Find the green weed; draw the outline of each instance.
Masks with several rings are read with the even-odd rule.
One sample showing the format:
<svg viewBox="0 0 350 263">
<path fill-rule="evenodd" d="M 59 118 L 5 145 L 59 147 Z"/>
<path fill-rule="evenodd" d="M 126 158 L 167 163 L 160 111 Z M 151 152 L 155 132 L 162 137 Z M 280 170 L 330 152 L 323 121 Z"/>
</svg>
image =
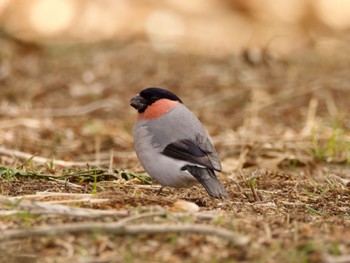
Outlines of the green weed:
<svg viewBox="0 0 350 263">
<path fill-rule="evenodd" d="M 315 130 L 316 129 L 312 129 L 311 134 L 312 146 L 313 144 L 312 154 L 317 160 L 329 162 L 335 160 L 340 160 L 345 162 L 350 163 L 350 143 L 347 138 L 344 130 L 340 128 L 339 122 L 336 122 L 332 129 L 332 133 L 328 139 L 319 140 Z"/>
<path fill-rule="evenodd" d="M 2 178 L 8 181 L 12 181 L 14 178 L 14 173 L 13 169 L 12 169 L 8 167 L 0 167 L 0 178 Z"/>
<path fill-rule="evenodd" d="M 306 205 L 307 212 L 312 215 L 314 215 L 321 216 L 325 214 L 323 212 L 312 208 L 313 207 L 307 206 Z"/>
<path fill-rule="evenodd" d="M 339 248 L 339 243 L 337 242 L 332 242 L 332 243 L 328 245 L 328 249 L 326 249 L 330 252 L 329 253 L 335 256 L 337 256 L 341 255 L 340 246 Z"/>
<path fill-rule="evenodd" d="M 287 249 L 285 253 L 282 254 L 283 261 L 280 262 L 297 263 L 308 263 L 310 258 L 310 254 L 314 253 L 316 250 L 315 244 L 313 242 L 309 241 L 304 244 L 299 246 L 296 248 Z"/>
</svg>

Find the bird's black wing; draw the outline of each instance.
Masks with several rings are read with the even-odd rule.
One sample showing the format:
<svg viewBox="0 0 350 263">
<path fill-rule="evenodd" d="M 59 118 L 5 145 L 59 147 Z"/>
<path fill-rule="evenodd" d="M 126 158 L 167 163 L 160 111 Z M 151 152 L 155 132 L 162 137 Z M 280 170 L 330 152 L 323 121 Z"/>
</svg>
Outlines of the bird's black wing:
<svg viewBox="0 0 350 263">
<path fill-rule="evenodd" d="M 190 163 L 180 168 L 187 171 L 195 177 L 203 186 L 209 194 L 211 196 L 217 198 L 223 199 L 227 197 L 227 193 L 222 185 L 215 175 L 214 170 L 221 171 L 221 165 L 220 160 L 212 144 L 208 138 L 204 136 L 198 134 L 195 140 L 187 139 L 180 140 L 167 145 L 163 151 L 163 154 L 170 157 L 181 160 L 187 161 Z"/>
<path fill-rule="evenodd" d="M 178 159 L 186 161 L 203 166 L 207 168 L 212 169 L 217 171 L 221 171 L 221 165 L 219 157 L 216 152 L 212 144 L 209 139 L 205 136 L 197 134 L 195 140 L 189 139 L 185 139 L 181 140 L 168 144 L 165 148 L 162 153 L 167 156 Z"/>
</svg>

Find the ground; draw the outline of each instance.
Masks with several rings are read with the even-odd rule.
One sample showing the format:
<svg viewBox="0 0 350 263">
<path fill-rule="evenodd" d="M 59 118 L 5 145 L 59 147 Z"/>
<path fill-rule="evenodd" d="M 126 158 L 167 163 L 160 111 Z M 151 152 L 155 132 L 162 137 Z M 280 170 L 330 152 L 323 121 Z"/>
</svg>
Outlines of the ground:
<svg viewBox="0 0 350 263">
<path fill-rule="evenodd" d="M 349 58 L 346 51 L 327 53 L 312 48 L 300 50 L 285 58 L 268 57 L 253 61 L 244 54 L 208 57 L 185 53 L 156 53 L 143 38 L 126 42 L 77 45 L 38 46 L 3 38 L 0 44 L 0 218 L 2 234 L 0 238 L 1 262 L 146 262 L 283 262 L 349 262 L 350 254 L 350 170 L 349 73 Z M 159 186 L 144 173 L 132 148 L 132 129 L 137 114 L 128 104 L 131 97 L 142 89 L 150 86 L 159 86 L 173 90 L 201 120 L 208 130 L 222 160 L 223 172 L 218 175 L 228 192 L 227 200 L 211 199 L 202 187 L 196 186 L 189 189 L 166 188 L 157 196 Z"/>
</svg>

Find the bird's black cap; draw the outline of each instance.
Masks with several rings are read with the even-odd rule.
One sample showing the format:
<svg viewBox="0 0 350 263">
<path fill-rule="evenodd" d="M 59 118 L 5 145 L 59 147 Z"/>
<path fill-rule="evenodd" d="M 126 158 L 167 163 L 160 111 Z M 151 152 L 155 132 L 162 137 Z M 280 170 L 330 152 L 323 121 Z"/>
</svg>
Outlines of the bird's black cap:
<svg viewBox="0 0 350 263">
<path fill-rule="evenodd" d="M 139 113 L 141 113 L 145 111 L 147 107 L 151 105 L 155 102 L 161 99 L 167 99 L 175 101 L 182 103 L 181 99 L 171 92 L 165 89 L 155 87 L 151 87 L 143 90 L 137 95 L 130 100 L 130 105 L 136 109 L 137 109 Z"/>
</svg>

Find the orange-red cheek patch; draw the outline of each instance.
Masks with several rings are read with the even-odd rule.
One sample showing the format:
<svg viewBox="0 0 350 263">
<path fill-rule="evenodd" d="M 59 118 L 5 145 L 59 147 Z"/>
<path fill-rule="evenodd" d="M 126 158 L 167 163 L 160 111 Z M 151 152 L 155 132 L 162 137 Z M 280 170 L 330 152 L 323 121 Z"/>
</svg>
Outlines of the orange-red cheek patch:
<svg viewBox="0 0 350 263">
<path fill-rule="evenodd" d="M 167 99 L 160 99 L 152 104 L 151 106 L 147 107 L 147 108 L 144 112 L 139 114 L 138 116 L 138 120 L 142 120 L 144 119 L 149 120 L 157 118 L 163 115 L 173 108 L 179 104 L 179 102 L 178 101 L 174 101 Z"/>
</svg>

